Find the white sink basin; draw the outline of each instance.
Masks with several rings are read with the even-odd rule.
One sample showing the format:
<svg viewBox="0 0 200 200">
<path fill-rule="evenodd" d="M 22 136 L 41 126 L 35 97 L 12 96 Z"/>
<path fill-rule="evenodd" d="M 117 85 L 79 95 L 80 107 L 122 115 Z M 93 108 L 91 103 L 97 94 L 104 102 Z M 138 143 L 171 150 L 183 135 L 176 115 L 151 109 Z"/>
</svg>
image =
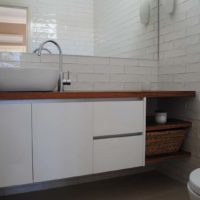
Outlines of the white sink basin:
<svg viewBox="0 0 200 200">
<path fill-rule="evenodd" d="M 0 91 L 53 91 L 56 87 L 58 83 L 59 75 L 59 70 L 54 68 L 30 68 L 16 67 L 10 68 L 0 67 Z"/>
</svg>

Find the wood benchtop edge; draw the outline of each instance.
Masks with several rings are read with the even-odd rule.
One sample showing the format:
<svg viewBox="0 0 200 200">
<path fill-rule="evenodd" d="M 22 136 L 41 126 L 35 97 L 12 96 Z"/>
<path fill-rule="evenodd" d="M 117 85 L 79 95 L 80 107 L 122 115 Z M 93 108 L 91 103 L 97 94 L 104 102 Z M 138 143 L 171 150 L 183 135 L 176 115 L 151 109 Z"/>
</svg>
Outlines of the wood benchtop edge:
<svg viewBox="0 0 200 200">
<path fill-rule="evenodd" d="M 145 97 L 150 98 L 181 97 L 195 97 L 195 91 L 93 91 L 67 91 L 65 92 L 14 92 L 0 92 L 0 100 L 19 100 L 50 99 L 85 99 L 104 98 L 143 98 Z"/>
</svg>

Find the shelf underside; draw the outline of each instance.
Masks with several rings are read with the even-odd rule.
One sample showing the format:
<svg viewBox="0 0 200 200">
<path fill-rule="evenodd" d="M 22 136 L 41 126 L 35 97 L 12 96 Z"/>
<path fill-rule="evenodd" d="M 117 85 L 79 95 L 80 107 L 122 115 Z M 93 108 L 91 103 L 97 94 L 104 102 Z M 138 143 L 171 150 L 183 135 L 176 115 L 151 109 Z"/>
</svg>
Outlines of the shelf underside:
<svg viewBox="0 0 200 200">
<path fill-rule="evenodd" d="M 187 121 L 180 120 L 174 119 L 168 119 L 168 122 L 165 124 L 157 124 L 154 119 L 154 118 L 151 117 L 147 119 L 147 125 L 146 130 L 147 132 L 151 131 L 155 131 L 168 130 L 173 129 L 190 128 L 192 125 L 192 123 Z"/>
<path fill-rule="evenodd" d="M 182 150 L 178 152 L 177 153 L 165 155 L 151 156 L 146 157 L 146 164 L 154 164 L 166 161 L 175 160 L 179 160 L 189 158 L 191 157 L 191 153 L 189 152 L 187 152 Z"/>
</svg>

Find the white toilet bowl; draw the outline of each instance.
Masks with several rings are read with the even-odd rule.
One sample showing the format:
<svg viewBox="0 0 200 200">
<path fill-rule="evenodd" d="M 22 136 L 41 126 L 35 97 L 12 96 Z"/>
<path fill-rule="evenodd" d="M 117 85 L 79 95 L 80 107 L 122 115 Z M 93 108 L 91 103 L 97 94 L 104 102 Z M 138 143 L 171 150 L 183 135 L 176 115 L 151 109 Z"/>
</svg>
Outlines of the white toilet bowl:
<svg viewBox="0 0 200 200">
<path fill-rule="evenodd" d="M 200 200 L 200 168 L 195 170 L 190 174 L 188 185 L 187 183 L 187 185 L 189 194 L 190 200 Z"/>
</svg>

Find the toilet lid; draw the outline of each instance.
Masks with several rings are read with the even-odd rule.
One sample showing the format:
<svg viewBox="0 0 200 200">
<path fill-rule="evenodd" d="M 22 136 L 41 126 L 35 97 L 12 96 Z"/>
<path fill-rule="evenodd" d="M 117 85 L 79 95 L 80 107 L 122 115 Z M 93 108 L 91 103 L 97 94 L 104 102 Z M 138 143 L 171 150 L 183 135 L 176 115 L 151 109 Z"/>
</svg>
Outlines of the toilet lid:
<svg viewBox="0 0 200 200">
<path fill-rule="evenodd" d="M 200 168 L 195 170 L 190 174 L 189 182 L 190 186 L 193 191 L 199 195 L 200 195 Z"/>
</svg>

